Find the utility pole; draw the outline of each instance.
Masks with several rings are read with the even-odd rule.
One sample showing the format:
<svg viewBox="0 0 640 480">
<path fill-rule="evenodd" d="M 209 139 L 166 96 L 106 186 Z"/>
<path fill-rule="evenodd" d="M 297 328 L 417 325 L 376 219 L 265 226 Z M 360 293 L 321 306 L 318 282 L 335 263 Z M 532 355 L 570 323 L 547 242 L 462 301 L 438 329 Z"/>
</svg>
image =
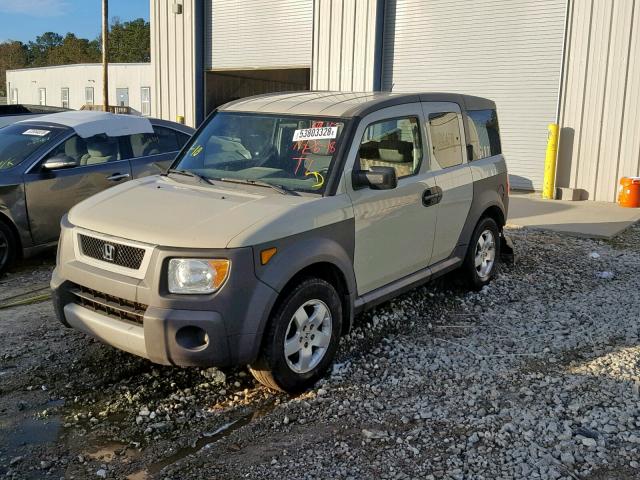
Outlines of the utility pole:
<svg viewBox="0 0 640 480">
<path fill-rule="evenodd" d="M 105 112 L 109 111 L 108 90 L 108 14 L 108 0 L 102 0 L 102 53 L 103 75 L 103 108 Z"/>
</svg>

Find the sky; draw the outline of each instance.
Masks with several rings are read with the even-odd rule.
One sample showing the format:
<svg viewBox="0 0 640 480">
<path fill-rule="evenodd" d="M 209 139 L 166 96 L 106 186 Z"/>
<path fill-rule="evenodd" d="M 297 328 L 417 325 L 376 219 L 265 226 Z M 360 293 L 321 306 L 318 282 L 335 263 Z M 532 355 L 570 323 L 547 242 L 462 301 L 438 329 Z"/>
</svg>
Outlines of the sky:
<svg viewBox="0 0 640 480">
<path fill-rule="evenodd" d="M 51 31 L 64 35 L 68 32 L 74 33 L 79 37 L 94 39 L 99 35 L 101 27 L 101 0 L 0 0 L 0 42 L 8 40 L 18 40 L 26 43 L 47 31 Z M 110 19 L 116 16 L 125 21 L 137 18 L 149 19 L 149 0 L 109 0 L 109 15 Z"/>
</svg>

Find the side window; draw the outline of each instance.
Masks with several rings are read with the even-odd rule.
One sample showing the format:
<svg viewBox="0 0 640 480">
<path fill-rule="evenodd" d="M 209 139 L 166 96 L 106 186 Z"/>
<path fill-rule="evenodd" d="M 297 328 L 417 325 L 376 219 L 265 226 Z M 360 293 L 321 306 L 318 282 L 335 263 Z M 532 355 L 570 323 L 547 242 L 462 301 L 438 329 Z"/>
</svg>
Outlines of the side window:
<svg viewBox="0 0 640 480">
<path fill-rule="evenodd" d="M 177 140 L 179 149 L 183 149 L 182 148 L 189 140 L 191 138 L 190 135 L 186 134 L 182 132 L 176 131 Z"/>
<path fill-rule="evenodd" d="M 469 143 L 472 147 L 473 155 L 472 160 L 476 160 L 500 154 L 501 152 L 501 145 L 497 114 L 496 110 L 492 109 L 482 110 L 468 111 L 467 114 L 469 118 Z"/>
<path fill-rule="evenodd" d="M 182 134 L 172 129 L 159 126 L 153 126 L 154 134 L 136 134 L 130 136 L 133 156 L 135 158 L 173 152 L 180 150 L 189 137 L 184 140 L 181 136 Z"/>
<path fill-rule="evenodd" d="M 460 130 L 459 118 L 459 114 L 455 112 L 440 112 L 436 113 L 430 113 L 428 117 L 428 127 L 431 140 L 432 150 L 434 156 L 439 165 L 443 168 L 459 165 L 463 163 L 463 149 Z"/>
<path fill-rule="evenodd" d="M 87 165 L 92 165 L 120 160 L 120 151 L 117 138 L 111 137 L 104 135 L 97 135 L 93 137 L 85 138 L 80 138 L 77 134 L 63 142 L 51 151 L 44 159 L 45 161 L 55 157 L 59 158 L 72 159 L 81 167 Z"/>
<path fill-rule="evenodd" d="M 359 159 L 360 169 L 367 170 L 374 166 L 389 166 L 395 169 L 398 178 L 410 176 L 418 172 L 422 157 L 422 145 L 419 128 L 419 121 L 417 117 L 406 117 L 380 121 L 369 125 L 365 131 L 359 149 Z"/>
<path fill-rule="evenodd" d="M 100 135 L 84 139 L 75 134 L 58 146 L 45 157 L 45 161 L 51 158 L 57 158 L 72 159 L 80 166 L 84 166 L 103 163 L 120 159 L 119 144 L 117 138 Z"/>
</svg>

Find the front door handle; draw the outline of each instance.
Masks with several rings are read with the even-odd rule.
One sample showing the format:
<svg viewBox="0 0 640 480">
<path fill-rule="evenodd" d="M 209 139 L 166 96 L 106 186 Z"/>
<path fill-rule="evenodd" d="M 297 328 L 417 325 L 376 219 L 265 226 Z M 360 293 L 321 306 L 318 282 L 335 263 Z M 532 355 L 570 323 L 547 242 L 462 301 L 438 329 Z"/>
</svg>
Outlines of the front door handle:
<svg viewBox="0 0 640 480">
<path fill-rule="evenodd" d="M 426 207 L 438 204 L 442 199 L 442 189 L 437 186 L 426 189 L 423 193 L 422 198 L 422 204 Z"/>
<path fill-rule="evenodd" d="M 126 173 L 124 174 L 116 173 L 115 173 L 105 178 L 108 179 L 106 180 L 117 182 L 125 179 L 130 178 L 130 174 Z"/>
</svg>

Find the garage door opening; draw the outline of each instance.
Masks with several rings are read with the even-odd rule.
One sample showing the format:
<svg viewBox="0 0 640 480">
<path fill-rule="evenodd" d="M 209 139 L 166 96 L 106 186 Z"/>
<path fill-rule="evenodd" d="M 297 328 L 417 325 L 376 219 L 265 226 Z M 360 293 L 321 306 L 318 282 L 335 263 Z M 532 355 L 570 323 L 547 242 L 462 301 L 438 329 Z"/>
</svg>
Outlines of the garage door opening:
<svg viewBox="0 0 640 480">
<path fill-rule="evenodd" d="M 310 68 L 297 68 L 295 69 L 270 69 L 210 71 L 206 72 L 206 111 L 207 115 L 215 108 L 229 101 L 253 95 L 283 91 L 304 90 L 310 90 Z"/>
</svg>

